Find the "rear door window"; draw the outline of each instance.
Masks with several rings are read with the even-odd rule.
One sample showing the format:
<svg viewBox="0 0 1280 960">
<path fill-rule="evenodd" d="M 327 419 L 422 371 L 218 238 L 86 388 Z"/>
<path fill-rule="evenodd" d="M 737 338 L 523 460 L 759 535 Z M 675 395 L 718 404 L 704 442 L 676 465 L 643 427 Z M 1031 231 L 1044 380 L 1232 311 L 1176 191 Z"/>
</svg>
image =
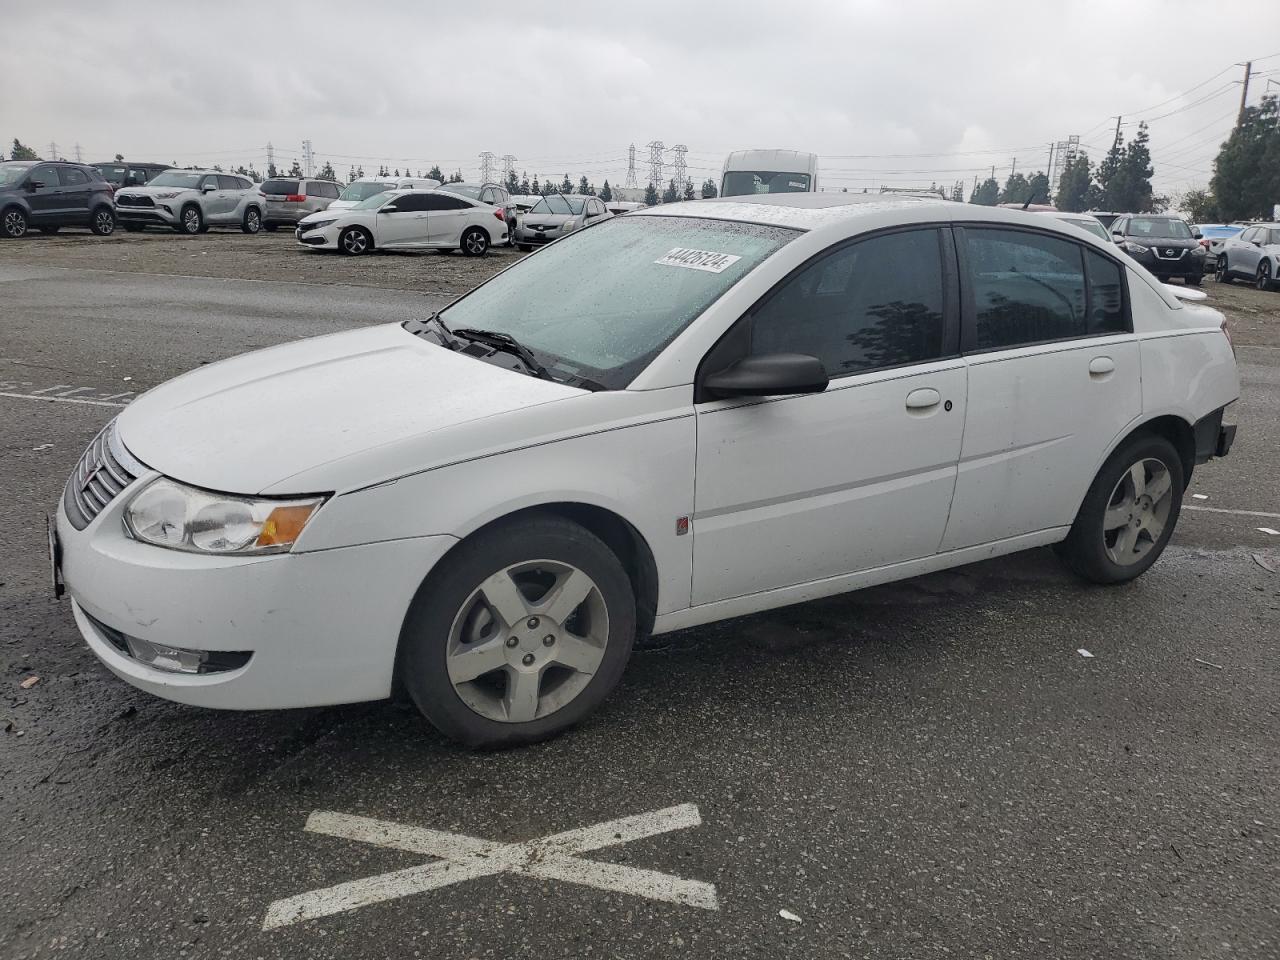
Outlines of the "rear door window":
<svg viewBox="0 0 1280 960">
<path fill-rule="evenodd" d="M 230 176 L 220 175 L 217 177 L 219 188 L 225 190 L 240 190 L 244 189 L 243 183 L 238 177 Z"/>
<path fill-rule="evenodd" d="M 966 226 L 964 232 L 973 320 L 972 349 L 990 350 L 1079 337 L 1087 334 L 1085 279 L 1081 246 L 1070 241 L 1031 232 Z"/>
<path fill-rule="evenodd" d="M 90 180 L 83 171 L 74 167 L 65 167 L 60 170 L 61 176 L 61 181 L 63 186 L 77 186 L 87 184 Z"/>
<path fill-rule="evenodd" d="M 1086 334 L 1101 335 L 1129 332 L 1130 326 L 1126 307 L 1127 301 L 1124 270 L 1114 261 L 1093 250 L 1085 249 L 1085 257 L 1088 279 L 1089 308 Z"/>
</svg>

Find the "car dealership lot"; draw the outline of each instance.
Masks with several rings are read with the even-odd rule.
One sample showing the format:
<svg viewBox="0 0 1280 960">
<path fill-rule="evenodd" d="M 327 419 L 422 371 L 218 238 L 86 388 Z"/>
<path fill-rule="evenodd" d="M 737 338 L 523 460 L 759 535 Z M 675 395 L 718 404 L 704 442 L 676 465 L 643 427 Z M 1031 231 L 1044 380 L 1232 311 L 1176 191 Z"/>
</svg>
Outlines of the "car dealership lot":
<svg viewBox="0 0 1280 960">
<path fill-rule="evenodd" d="M 1279 576 L 1280 540 L 1257 529 L 1280 525 L 1280 295 L 1205 285 L 1232 320 L 1241 368 L 1240 434 L 1230 457 L 1197 471 L 1177 534 L 1163 560 L 1137 583 L 1107 591 L 1072 580 L 1045 550 L 662 638 L 636 654 L 618 695 L 586 726 L 542 747 L 475 755 L 449 746 L 411 710 L 385 704 L 283 713 L 217 714 L 153 700 L 113 679 L 80 642 L 66 605 L 48 597 L 43 521 L 85 443 L 130 395 L 199 364 L 273 342 L 423 314 L 518 256 L 502 249 L 480 260 L 433 254 L 346 259 L 300 251 L 288 235 L 209 234 L 188 239 L 159 233 L 103 240 L 70 234 L 6 247 L 0 273 L 5 309 L 0 388 L 8 497 L 0 514 L 0 662 L 6 687 L 0 706 L 0 777 L 6 810 L 0 854 L 8 900 L 0 916 L 0 956 L 336 956 L 852 956 L 1268 956 L 1280 951 L 1277 773 Z M 699 823 L 604 845 L 574 857 L 715 886 L 715 909 L 513 869 L 400 895 L 326 917 L 264 927 L 277 901 L 427 863 L 430 856 L 303 828 L 359 816 L 411 828 L 512 845 L 690 804 Z"/>
</svg>

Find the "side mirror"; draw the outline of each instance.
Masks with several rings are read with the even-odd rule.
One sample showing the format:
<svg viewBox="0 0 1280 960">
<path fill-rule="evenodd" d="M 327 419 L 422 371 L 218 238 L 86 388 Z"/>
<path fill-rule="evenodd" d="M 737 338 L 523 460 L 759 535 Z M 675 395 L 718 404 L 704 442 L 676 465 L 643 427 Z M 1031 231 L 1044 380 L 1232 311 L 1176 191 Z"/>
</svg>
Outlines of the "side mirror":
<svg viewBox="0 0 1280 960">
<path fill-rule="evenodd" d="M 46 182 L 41 180 L 29 180 L 27 183 L 27 188 L 32 191 L 46 187 Z"/>
<path fill-rule="evenodd" d="M 1192 237 L 1197 240 L 1202 239 L 1202 235 L 1201 231 L 1197 230 L 1193 230 Z"/>
<path fill-rule="evenodd" d="M 814 356 L 794 353 L 777 353 L 744 357 L 723 370 L 708 376 L 703 383 L 707 391 L 717 397 L 772 396 L 822 392 L 828 386 L 829 378 L 821 361 Z"/>
<path fill-rule="evenodd" d="M 389 204 L 380 208 L 379 213 L 390 213 L 395 212 L 399 209 L 395 205 Z"/>
<path fill-rule="evenodd" d="M 202 192 L 207 193 L 215 191 L 218 187 L 214 184 L 205 184 L 201 187 Z"/>
</svg>

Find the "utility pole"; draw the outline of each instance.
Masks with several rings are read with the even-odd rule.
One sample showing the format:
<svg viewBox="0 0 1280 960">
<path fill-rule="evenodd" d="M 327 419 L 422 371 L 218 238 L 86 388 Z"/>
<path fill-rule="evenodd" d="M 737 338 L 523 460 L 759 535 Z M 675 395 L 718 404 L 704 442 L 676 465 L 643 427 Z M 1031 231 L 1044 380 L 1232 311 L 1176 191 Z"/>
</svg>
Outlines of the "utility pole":
<svg viewBox="0 0 1280 960">
<path fill-rule="evenodd" d="M 1249 83 L 1251 75 L 1252 61 L 1244 63 L 1244 74 L 1240 107 L 1237 122 L 1238 129 L 1243 123 L 1246 106 Z"/>
<path fill-rule="evenodd" d="M 1010 172 L 1010 179 L 1016 171 L 1016 165 L 1017 161 L 1015 156 L 1012 160 Z"/>
<path fill-rule="evenodd" d="M 1117 115 L 1117 121 L 1115 133 L 1113 141 L 1113 150 L 1117 149 L 1119 144 L 1121 124 L 1122 117 Z"/>
<path fill-rule="evenodd" d="M 1049 155 L 1047 171 L 1047 177 L 1052 187 L 1054 168 L 1054 161 L 1056 142 L 1050 142 L 1049 147 Z"/>
<path fill-rule="evenodd" d="M 302 149 L 304 164 L 305 177 L 311 177 L 313 172 L 313 162 L 314 156 L 312 142 L 309 138 L 302 142 Z"/>
<path fill-rule="evenodd" d="M 274 170 L 274 151 L 273 144 L 269 141 L 266 146 L 267 156 L 267 165 L 268 171 Z M 268 176 L 272 175 L 269 171 Z"/>
</svg>

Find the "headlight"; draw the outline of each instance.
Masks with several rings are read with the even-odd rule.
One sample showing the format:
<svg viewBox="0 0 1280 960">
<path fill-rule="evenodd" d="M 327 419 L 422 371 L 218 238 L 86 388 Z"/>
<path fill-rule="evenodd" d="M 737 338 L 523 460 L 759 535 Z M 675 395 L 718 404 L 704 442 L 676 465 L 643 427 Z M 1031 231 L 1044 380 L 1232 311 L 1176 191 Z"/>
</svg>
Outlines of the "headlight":
<svg viewBox="0 0 1280 960">
<path fill-rule="evenodd" d="M 1204 256 L 1207 254 L 1207 250 L 1202 246 L 1197 245 L 1197 247 L 1193 248 L 1193 255 Z"/>
<path fill-rule="evenodd" d="M 284 552 L 290 549 L 311 516 L 323 501 L 322 497 L 292 500 L 275 500 L 237 497 L 209 492 L 186 486 L 165 478 L 157 478 L 134 497 L 124 512 L 127 529 L 134 538 L 154 545 L 191 552 L 226 555 L 262 554 Z"/>
<path fill-rule="evenodd" d="M 1127 241 L 1123 241 L 1121 245 L 1124 250 L 1131 254 L 1144 254 L 1148 252 L 1148 248 L 1140 244 Z"/>
<path fill-rule="evenodd" d="M 157 199 L 172 199 L 178 197 L 181 193 L 181 191 L 171 191 L 167 192 L 162 192 L 153 195 Z"/>
<path fill-rule="evenodd" d="M 304 221 L 299 225 L 304 232 L 316 229 L 322 229 L 328 227 L 336 222 L 336 218 L 317 221 Z"/>
<path fill-rule="evenodd" d="M 577 224 L 576 218 L 565 221 L 562 225 L 562 229 L 564 232 L 568 232 L 576 228 Z"/>
</svg>

